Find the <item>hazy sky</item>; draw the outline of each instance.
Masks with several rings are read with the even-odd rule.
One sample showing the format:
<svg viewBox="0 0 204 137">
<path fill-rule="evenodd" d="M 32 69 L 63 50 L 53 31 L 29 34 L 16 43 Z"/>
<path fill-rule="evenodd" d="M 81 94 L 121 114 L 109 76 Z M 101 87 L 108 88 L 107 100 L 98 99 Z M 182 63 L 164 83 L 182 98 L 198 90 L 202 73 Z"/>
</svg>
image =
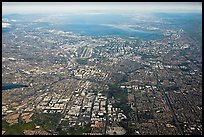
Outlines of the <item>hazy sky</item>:
<svg viewBox="0 0 204 137">
<path fill-rule="evenodd" d="M 2 5 L 2 12 L 3 14 L 12 13 L 54 13 L 75 12 L 92 12 L 121 11 L 139 11 L 146 12 L 151 11 L 159 12 L 157 11 L 164 12 L 202 12 L 202 3 L 200 2 L 3 2 Z"/>
</svg>

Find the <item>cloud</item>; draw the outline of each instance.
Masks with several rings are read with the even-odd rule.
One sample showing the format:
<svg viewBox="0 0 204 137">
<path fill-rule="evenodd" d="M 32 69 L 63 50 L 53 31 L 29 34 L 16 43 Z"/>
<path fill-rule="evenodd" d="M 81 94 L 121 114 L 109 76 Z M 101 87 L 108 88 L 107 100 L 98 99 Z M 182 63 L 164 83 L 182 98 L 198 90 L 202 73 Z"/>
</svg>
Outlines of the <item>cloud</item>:
<svg viewBox="0 0 204 137">
<path fill-rule="evenodd" d="M 11 24 L 7 23 L 3 23 L 2 21 L 2 28 L 10 28 Z"/>
</svg>

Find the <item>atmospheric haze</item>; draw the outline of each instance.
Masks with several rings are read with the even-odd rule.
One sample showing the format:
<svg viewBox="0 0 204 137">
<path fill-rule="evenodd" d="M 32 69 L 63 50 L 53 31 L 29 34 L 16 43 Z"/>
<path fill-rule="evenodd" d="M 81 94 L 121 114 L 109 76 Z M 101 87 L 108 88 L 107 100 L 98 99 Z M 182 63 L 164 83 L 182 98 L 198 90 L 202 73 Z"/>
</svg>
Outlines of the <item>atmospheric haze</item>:
<svg viewBox="0 0 204 137">
<path fill-rule="evenodd" d="M 4 14 L 17 13 L 25 14 L 32 13 L 57 13 L 78 12 L 87 12 L 100 13 L 104 12 L 121 11 L 127 11 L 148 12 L 173 12 L 186 13 L 191 12 L 189 13 L 196 12 L 202 12 L 202 3 L 200 2 L 3 2 L 2 5 L 2 13 Z"/>
</svg>

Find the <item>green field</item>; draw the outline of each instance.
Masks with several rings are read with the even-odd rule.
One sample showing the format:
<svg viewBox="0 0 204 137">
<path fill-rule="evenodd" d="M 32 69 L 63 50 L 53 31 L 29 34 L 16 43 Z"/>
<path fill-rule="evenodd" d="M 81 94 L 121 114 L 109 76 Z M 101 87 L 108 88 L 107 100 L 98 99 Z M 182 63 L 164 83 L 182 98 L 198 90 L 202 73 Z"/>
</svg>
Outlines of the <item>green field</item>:
<svg viewBox="0 0 204 137">
<path fill-rule="evenodd" d="M 24 124 L 20 123 L 9 126 L 9 125 L 4 119 L 2 122 L 2 129 L 6 131 L 5 135 L 23 135 L 23 131 L 26 130 L 33 130 L 35 129 L 35 125 L 34 122 L 26 123 Z"/>
</svg>

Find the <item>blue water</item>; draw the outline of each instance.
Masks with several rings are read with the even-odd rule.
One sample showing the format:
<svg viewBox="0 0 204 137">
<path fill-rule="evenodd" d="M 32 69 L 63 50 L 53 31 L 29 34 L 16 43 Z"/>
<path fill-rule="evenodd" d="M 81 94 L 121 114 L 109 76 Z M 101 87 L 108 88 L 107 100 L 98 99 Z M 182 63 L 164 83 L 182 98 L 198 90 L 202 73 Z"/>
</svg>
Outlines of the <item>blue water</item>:
<svg viewBox="0 0 204 137">
<path fill-rule="evenodd" d="M 18 88 L 27 87 L 26 85 L 18 84 L 2 84 L 2 90 L 6 90 Z"/>
<path fill-rule="evenodd" d="M 147 30 L 137 30 L 131 29 L 133 30 L 123 28 L 113 27 L 115 26 L 119 26 L 123 24 L 135 24 L 135 21 L 131 18 L 129 16 L 125 16 L 117 14 L 111 14 L 91 15 L 81 15 L 77 14 L 79 15 L 70 15 L 59 17 L 49 20 L 51 22 L 57 22 L 57 24 L 55 23 L 52 25 L 53 29 L 57 29 L 65 31 L 70 31 L 78 34 L 92 36 L 114 36 L 137 37 L 140 39 L 147 40 L 156 39 L 160 39 L 163 37 L 162 33 L 158 30 L 151 31 Z"/>
<path fill-rule="evenodd" d="M 77 23 L 75 24 L 68 24 L 58 25 L 54 27 L 57 29 L 59 29 L 65 31 L 70 31 L 78 34 L 92 36 L 126 36 L 137 37 L 144 40 L 159 39 L 161 39 L 163 35 L 162 34 L 160 31 L 156 30 L 152 31 L 148 30 L 135 30 L 131 31 L 123 29 L 117 28 L 111 26 L 107 26 L 98 24 L 81 24 Z"/>
<path fill-rule="evenodd" d="M 31 25 L 30 27 L 41 27 L 51 29 L 55 29 L 65 31 L 69 31 L 73 32 L 77 34 L 92 36 L 117 36 L 132 37 L 136 37 L 143 40 L 149 40 L 162 39 L 163 35 L 161 31 L 168 29 L 181 29 L 181 28 L 193 37 L 199 37 L 200 41 L 202 34 L 202 14 L 192 14 L 186 13 L 188 14 L 177 13 L 171 14 L 173 13 L 152 13 L 147 15 L 140 13 L 136 13 L 126 14 L 122 12 L 120 13 L 115 13 L 93 14 L 88 14 L 82 13 L 72 14 L 68 13 L 61 16 L 36 15 L 18 15 L 16 14 L 4 16 L 3 18 L 19 20 L 21 22 L 10 22 L 15 29 L 15 24 L 19 24 L 19 23 Z M 160 28 L 160 30 L 154 30 L 152 31 L 144 29 L 149 27 L 153 27 Z M 42 22 L 33 22 L 33 21 L 37 19 L 42 19 L 40 18 L 46 19 Z M 124 25 L 130 25 L 132 28 L 120 28 Z M 3 30 L 4 33 L 9 30 Z M 139 24 L 140 28 L 137 27 Z M 30 23 L 32 22 L 32 26 Z"/>
</svg>

